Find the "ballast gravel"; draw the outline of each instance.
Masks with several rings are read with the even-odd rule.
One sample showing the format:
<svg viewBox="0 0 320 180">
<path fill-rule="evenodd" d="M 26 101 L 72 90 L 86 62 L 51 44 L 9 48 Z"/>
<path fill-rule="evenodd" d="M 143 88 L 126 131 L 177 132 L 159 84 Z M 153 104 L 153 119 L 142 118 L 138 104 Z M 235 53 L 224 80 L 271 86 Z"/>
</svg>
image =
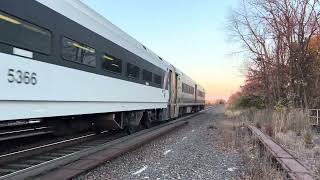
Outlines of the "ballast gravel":
<svg viewBox="0 0 320 180">
<path fill-rule="evenodd" d="M 85 179 L 91 180 L 96 179 L 112 179 L 116 180 L 129 179 L 129 180 L 142 179 L 162 180 L 167 179 L 238 179 L 239 175 L 242 171 L 240 155 L 235 151 L 226 151 L 219 147 L 221 144 L 221 135 L 217 129 L 209 128 L 213 124 L 217 123 L 224 118 L 224 110 L 221 105 L 212 109 L 208 110 L 197 116 L 189 120 L 189 124 L 155 140 L 133 151 L 127 153 L 92 170 L 75 178 L 80 180 Z"/>
</svg>

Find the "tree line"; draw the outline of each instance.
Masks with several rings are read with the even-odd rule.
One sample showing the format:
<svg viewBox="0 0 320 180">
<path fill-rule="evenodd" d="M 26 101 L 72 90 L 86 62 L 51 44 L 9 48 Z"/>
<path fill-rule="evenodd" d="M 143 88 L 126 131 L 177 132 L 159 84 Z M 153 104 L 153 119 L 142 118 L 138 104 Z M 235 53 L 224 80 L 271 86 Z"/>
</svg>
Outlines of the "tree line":
<svg viewBox="0 0 320 180">
<path fill-rule="evenodd" d="M 248 60 L 245 84 L 241 87 L 241 91 L 232 95 L 229 100 L 234 101 L 239 100 L 249 106 L 252 104 L 257 105 L 262 108 L 270 106 L 281 105 L 298 108 L 320 108 L 320 18 L 320 5 L 318 0 L 242 0 L 237 9 L 232 11 L 229 21 L 229 28 L 231 37 L 242 45 L 242 52 Z"/>
</svg>

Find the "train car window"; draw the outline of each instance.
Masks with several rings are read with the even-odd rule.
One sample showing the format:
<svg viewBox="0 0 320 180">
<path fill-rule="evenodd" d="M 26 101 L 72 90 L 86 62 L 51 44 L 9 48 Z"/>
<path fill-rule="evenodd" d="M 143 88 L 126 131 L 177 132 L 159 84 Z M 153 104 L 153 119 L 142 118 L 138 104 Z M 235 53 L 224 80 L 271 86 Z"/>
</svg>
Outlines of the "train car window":
<svg viewBox="0 0 320 180">
<path fill-rule="evenodd" d="M 204 92 L 200 91 L 198 91 L 199 98 L 200 97 L 205 97 L 205 96 Z"/>
<path fill-rule="evenodd" d="M 121 73 L 122 71 L 122 62 L 121 60 L 109 55 L 106 54 L 102 56 L 103 61 L 102 65 L 103 63 L 103 68 L 106 70 L 117 73 Z"/>
<path fill-rule="evenodd" d="M 137 80 L 140 76 L 140 69 L 139 67 L 129 63 L 127 65 L 127 76 L 130 77 L 137 78 Z"/>
<path fill-rule="evenodd" d="M 157 83 L 155 84 L 161 85 L 162 79 L 162 77 L 158 75 L 154 74 L 154 83 Z"/>
<path fill-rule="evenodd" d="M 95 67 L 96 67 L 96 60 L 95 49 L 77 42 L 64 37 L 63 36 L 62 43 L 62 57 L 66 60 L 67 60 L 84 64 L 88 66 Z"/>
<path fill-rule="evenodd" d="M 51 51 L 51 32 L 43 28 L 20 19 L 9 15 L 0 11 L 0 42 L 28 50 L 37 52 L 49 55 Z"/>
<path fill-rule="evenodd" d="M 187 85 L 184 83 L 182 83 L 182 92 L 187 93 L 189 93 L 188 89 L 188 85 Z"/>
<path fill-rule="evenodd" d="M 82 59 L 82 63 L 89 66 L 94 67 L 96 67 L 96 59 L 95 50 L 91 48 L 91 49 L 82 50 L 82 52 L 80 56 L 79 54 L 79 58 Z"/>
<path fill-rule="evenodd" d="M 152 73 L 146 70 L 143 70 L 143 80 L 148 82 L 152 82 Z"/>
<path fill-rule="evenodd" d="M 193 87 L 188 85 L 184 83 L 182 83 L 182 92 L 190 94 L 194 94 L 194 88 Z"/>
<path fill-rule="evenodd" d="M 194 94 L 194 88 L 190 86 L 190 94 Z"/>
<path fill-rule="evenodd" d="M 77 43 L 69 39 L 65 38 L 63 38 L 62 41 L 62 57 L 66 60 L 73 61 L 81 63 L 80 59 L 77 58 L 77 53 L 78 49 L 72 44 Z"/>
</svg>

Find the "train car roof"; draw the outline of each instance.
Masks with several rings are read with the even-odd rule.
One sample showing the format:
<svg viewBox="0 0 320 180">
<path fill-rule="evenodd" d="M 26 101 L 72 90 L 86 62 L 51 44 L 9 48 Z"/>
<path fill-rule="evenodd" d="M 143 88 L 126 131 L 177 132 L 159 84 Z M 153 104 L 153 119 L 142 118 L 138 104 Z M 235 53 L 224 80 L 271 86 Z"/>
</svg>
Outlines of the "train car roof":
<svg viewBox="0 0 320 180">
<path fill-rule="evenodd" d="M 35 0 L 38 2 L 74 21 L 96 33 L 102 36 L 116 44 L 139 56 L 144 59 L 157 66 L 165 70 L 175 68 L 177 72 L 189 78 L 195 83 L 197 82 L 193 80 L 188 76 L 152 51 L 128 34 L 113 24 L 101 15 L 95 11 L 79 0 L 61 0 L 57 1 L 47 0 Z"/>
<path fill-rule="evenodd" d="M 146 60 L 159 67 L 165 70 L 167 70 L 170 63 L 167 62 L 160 57 L 141 43 L 113 24 L 101 15 L 83 3 L 79 0 L 61 0 L 57 1 L 47 0 L 36 0 L 40 3 L 74 21 L 109 40 Z"/>
</svg>

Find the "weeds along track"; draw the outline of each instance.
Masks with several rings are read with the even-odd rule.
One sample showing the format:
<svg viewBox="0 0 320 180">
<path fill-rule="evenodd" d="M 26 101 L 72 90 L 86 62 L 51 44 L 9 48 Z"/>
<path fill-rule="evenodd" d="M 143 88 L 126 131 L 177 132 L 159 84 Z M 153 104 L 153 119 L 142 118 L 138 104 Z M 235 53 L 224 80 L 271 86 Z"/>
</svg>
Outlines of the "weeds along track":
<svg viewBox="0 0 320 180">
<path fill-rule="evenodd" d="M 143 130 L 131 135 L 128 135 L 124 132 L 112 132 L 112 131 L 97 135 L 91 134 L 71 139 L 45 145 L 3 155 L 0 156 L 0 180 L 5 179 L 20 179 L 31 178 L 40 175 L 44 175 L 49 171 L 53 170 L 78 160 L 82 158 L 116 146 L 118 152 L 126 152 L 152 140 L 155 138 L 164 134 L 187 123 L 187 120 L 201 113 L 202 112 L 194 114 L 156 126 L 152 128 Z M 68 178 L 68 175 L 63 176 Z"/>
<path fill-rule="evenodd" d="M 280 165 L 282 169 L 286 172 L 289 178 L 294 180 L 298 180 L 302 179 L 307 180 L 313 180 L 313 178 L 311 174 L 308 169 L 305 168 L 303 164 L 299 162 L 297 158 L 296 158 L 292 155 L 284 148 L 279 145 L 275 142 L 270 137 L 266 135 L 261 131 L 257 128 L 251 125 L 247 125 L 251 133 L 260 141 L 263 146 Z"/>
</svg>

